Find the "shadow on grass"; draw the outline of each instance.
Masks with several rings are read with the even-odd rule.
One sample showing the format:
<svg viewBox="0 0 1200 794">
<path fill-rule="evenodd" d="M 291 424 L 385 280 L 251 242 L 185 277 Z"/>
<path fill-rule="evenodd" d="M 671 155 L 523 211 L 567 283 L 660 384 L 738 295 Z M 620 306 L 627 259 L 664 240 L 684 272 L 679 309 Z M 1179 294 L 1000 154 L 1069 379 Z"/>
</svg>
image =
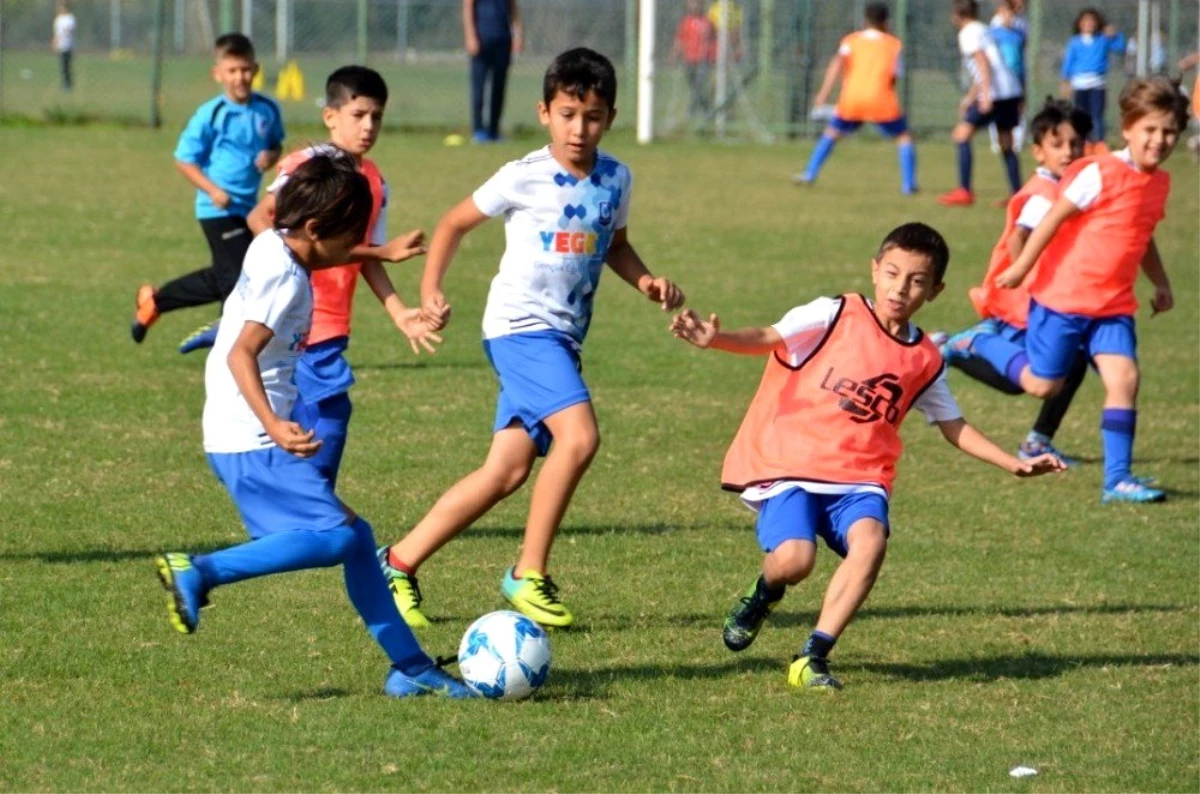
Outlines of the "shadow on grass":
<svg viewBox="0 0 1200 794">
<path fill-rule="evenodd" d="M 555 668 L 551 672 L 548 689 L 538 696 L 539 700 L 602 699 L 610 686 L 617 683 L 660 681 L 673 679 L 686 680 L 700 680 L 717 679 L 748 673 L 778 672 L 783 668 L 780 659 L 764 657 L 738 657 L 725 662 L 714 664 L 622 664 L 592 669 Z"/>
<path fill-rule="evenodd" d="M 695 524 L 684 525 L 655 522 L 654 523 L 571 526 L 564 526 L 558 531 L 558 536 L 600 536 L 614 534 L 659 535 L 674 531 L 701 529 Z M 481 539 L 506 538 L 522 539 L 526 528 L 521 527 L 470 527 L 457 537 L 456 541 L 468 540 L 472 538 Z"/>
<path fill-rule="evenodd" d="M 1160 613 L 1183 612 L 1192 609 L 1192 605 L 1164 604 L 1111 603 L 1092 605 L 1045 605 L 1025 607 L 1003 607 L 991 605 L 953 605 L 864 607 L 854 618 L 855 622 L 877 619 L 901 619 L 917 617 L 1005 617 L 1016 618 L 1052 615 L 1100 615 L 1138 613 Z M 783 627 L 810 626 L 815 618 L 815 614 L 810 612 L 774 612 L 768 620 L 772 625 Z"/>
<path fill-rule="evenodd" d="M 1070 656 L 1056 656 L 1033 652 L 1028 654 L 977 658 L 962 658 L 938 660 L 927 664 L 893 663 L 865 663 L 841 662 L 839 668 L 876 673 L 894 678 L 921 681 L 955 680 L 992 681 L 1003 679 L 1025 679 L 1030 680 L 1051 678 L 1082 669 L 1157 667 L 1194 667 L 1200 664 L 1200 655 L 1175 654 Z"/>
<path fill-rule="evenodd" d="M 156 555 L 172 550 L 168 548 L 144 549 L 93 549 L 82 548 L 67 550 L 0 553 L 0 560 L 9 561 L 38 561 L 51 564 L 122 562 L 132 560 L 143 560 L 150 564 Z M 193 555 L 208 554 L 237 544 L 231 543 L 218 545 L 210 544 L 188 548 L 186 552 Z"/>
<path fill-rule="evenodd" d="M 417 360 L 388 362 L 370 362 L 354 365 L 353 369 L 357 372 L 402 370 L 407 371 L 432 370 L 477 369 L 488 367 L 485 361 L 439 360 L 430 360 L 422 358 Z"/>
</svg>

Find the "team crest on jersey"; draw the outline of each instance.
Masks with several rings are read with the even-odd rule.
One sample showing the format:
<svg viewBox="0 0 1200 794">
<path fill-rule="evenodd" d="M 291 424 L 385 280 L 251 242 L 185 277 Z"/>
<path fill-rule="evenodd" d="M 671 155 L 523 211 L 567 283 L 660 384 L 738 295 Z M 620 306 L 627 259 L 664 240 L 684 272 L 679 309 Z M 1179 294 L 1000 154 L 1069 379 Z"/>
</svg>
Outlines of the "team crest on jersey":
<svg viewBox="0 0 1200 794">
<path fill-rule="evenodd" d="M 835 375 L 831 366 L 821 382 L 820 388 L 835 393 L 839 398 L 839 407 L 849 414 L 852 422 L 860 424 L 868 424 L 882 419 L 893 425 L 897 424 L 900 414 L 900 404 L 903 397 L 903 388 L 896 374 L 885 373 L 860 381 Z"/>
<path fill-rule="evenodd" d="M 259 114 L 255 114 L 255 125 L 256 131 L 259 137 L 265 137 L 268 135 L 270 124 L 270 120 L 265 115 Z"/>
<path fill-rule="evenodd" d="M 600 201 L 598 205 L 599 211 L 599 224 L 606 226 L 612 222 L 612 203 L 609 201 Z"/>
</svg>

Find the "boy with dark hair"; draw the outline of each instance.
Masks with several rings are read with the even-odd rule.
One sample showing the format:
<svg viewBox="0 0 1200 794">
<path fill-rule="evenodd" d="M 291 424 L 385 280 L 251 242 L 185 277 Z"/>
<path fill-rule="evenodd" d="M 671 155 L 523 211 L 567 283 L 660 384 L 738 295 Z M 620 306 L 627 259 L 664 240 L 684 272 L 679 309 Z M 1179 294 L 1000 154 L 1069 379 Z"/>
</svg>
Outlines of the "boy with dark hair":
<svg viewBox="0 0 1200 794">
<path fill-rule="evenodd" d="M 255 204 L 263 172 L 272 167 L 281 153 L 284 131 L 281 112 L 275 101 L 250 89 L 258 68 L 252 42 L 243 34 L 231 33 L 220 36 L 215 43 L 212 76 L 223 88 L 222 94 L 198 107 L 182 134 L 175 151 L 176 166 L 185 179 L 196 188 L 195 211 L 211 250 L 211 264 L 157 288 L 145 283 L 138 289 L 131 333 L 135 342 L 142 343 L 148 330 L 164 312 L 226 300 L 238 279 L 244 258 L 252 238 L 245 218 Z M 180 352 L 187 352 L 187 339 Z"/>
<path fill-rule="evenodd" d="M 344 565 L 347 594 L 391 663 L 383 692 L 397 698 L 432 693 L 458 698 L 471 696 L 468 688 L 433 665 L 399 615 L 376 563 L 372 527 L 338 499 L 331 484 L 309 460 L 322 444 L 312 432 L 287 419 L 297 394 L 292 374 L 313 318 L 308 276 L 344 261 L 365 232 L 372 201 L 369 184 L 347 158 L 316 156 L 296 169 L 279 194 L 274 228 L 253 240 L 237 287 L 226 302 L 223 322 L 205 368 L 204 445 L 210 465 L 234 501 L 252 541 L 208 554 L 167 553 L 155 559 L 159 577 L 168 594 L 168 616 L 175 629 L 189 635 L 197 630 L 201 612 L 214 588 L 257 577 L 310 568 Z"/>
<path fill-rule="evenodd" d="M 322 119 L 329 132 L 329 143 L 312 146 L 288 155 L 279 165 L 277 177 L 247 220 L 256 234 L 272 225 L 276 193 L 286 184 L 293 170 L 317 154 L 337 154 L 351 158 L 371 186 L 372 200 L 366 235 L 353 249 L 347 263 L 312 274 L 313 323 L 307 347 L 297 363 L 296 382 L 299 394 L 291 419 L 313 430 L 323 443 L 312 462 L 336 486 L 353 406 L 348 393 L 355 381 L 345 354 L 349 344 L 354 296 L 360 273 L 416 354 L 422 347 L 432 353 L 440 338 L 421 320 L 419 308 L 409 308 L 399 297 L 382 262 L 400 262 L 423 253 L 424 232 L 418 228 L 389 241 L 387 235 L 388 186 L 376 164 L 366 156 L 380 136 L 388 95 L 387 85 L 378 72 L 363 66 L 344 66 L 328 77 Z"/>
<path fill-rule="evenodd" d="M 504 597 L 525 615 L 548 627 L 568 627 L 573 621 L 547 571 L 551 545 L 574 492 L 597 451 L 600 438 L 589 390 L 581 375 L 581 348 L 591 320 L 594 298 L 605 265 L 665 311 L 682 305 L 684 294 L 668 279 L 651 275 L 627 237 L 631 176 L 627 166 L 597 148 L 616 113 L 617 74 L 608 58 L 587 48 L 577 48 L 558 55 L 546 71 L 538 117 L 552 139 L 549 145 L 501 168 L 490 180 L 443 216 L 433 234 L 422 284 L 423 313 L 440 329 L 449 318 L 450 308 L 442 292 L 443 277 L 463 237 L 491 217 L 505 216 L 507 247 L 491 287 L 483 319 L 484 350 L 501 384 L 490 451 L 483 465 L 450 488 L 419 523 L 397 545 L 380 550 L 380 560 L 402 614 L 411 626 L 427 626 L 416 578 L 418 567 L 441 547 L 523 484 L 539 456 L 547 456 L 535 483 L 523 541 L 516 564 L 506 570 L 501 587 Z"/>
<path fill-rule="evenodd" d="M 672 334 L 698 347 L 769 358 L 761 383 L 724 461 L 721 487 L 740 493 L 743 501 L 758 513 L 757 535 L 765 555 L 760 576 L 735 606 L 724 623 L 723 638 L 728 649 L 741 652 L 754 641 L 766 617 L 782 599 L 788 586 L 802 582 L 814 569 L 817 536 L 843 560 L 831 578 L 815 629 L 788 669 L 791 686 L 829 690 L 842 688 L 829 669 L 828 657 L 841 633 L 867 598 L 884 561 L 889 535 L 888 502 L 902 448 L 898 427 L 911 408 L 918 408 L 954 447 L 1021 478 L 1062 470 L 1061 461 L 1049 454 L 1022 463 L 967 424 L 947 386 L 942 359 L 935 345 L 910 321 L 915 312 L 941 292 L 950 254 L 942 235 L 924 224 L 909 222 L 886 236 L 871 263 L 874 300 L 853 294 L 818 299 L 789 311 L 776 325 L 723 331 L 716 314 L 705 320 L 690 308 L 673 318 Z"/>
</svg>

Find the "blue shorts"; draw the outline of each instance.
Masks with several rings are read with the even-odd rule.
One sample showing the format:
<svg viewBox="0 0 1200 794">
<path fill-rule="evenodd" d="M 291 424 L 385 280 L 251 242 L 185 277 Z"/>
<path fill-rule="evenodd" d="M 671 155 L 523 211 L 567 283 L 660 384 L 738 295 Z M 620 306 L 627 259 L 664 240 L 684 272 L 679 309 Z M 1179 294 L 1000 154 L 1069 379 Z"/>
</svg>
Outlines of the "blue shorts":
<svg viewBox="0 0 1200 794">
<path fill-rule="evenodd" d="M 805 540 L 815 544 L 817 536 L 821 537 L 829 548 L 841 557 L 845 557 L 848 550 L 848 533 L 855 522 L 865 518 L 877 519 L 890 534 L 887 499 L 878 493 L 814 494 L 797 486 L 761 502 L 756 529 L 759 543 L 764 552 L 770 552 L 787 540 Z"/>
<path fill-rule="evenodd" d="M 1010 131 L 1020 125 L 1020 108 L 1023 98 L 1013 98 L 993 101 L 992 110 L 985 114 L 980 111 L 977 102 L 973 102 L 967 110 L 963 120 L 977 129 L 994 124 L 998 131 Z"/>
<path fill-rule="evenodd" d="M 255 539 L 274 533 L 299 529 L 318 530 L 336 529 L 347 524 L 347 516 L 330 483 L 309 460 L 299 458 L 273 445 L 268 448 L 238 453 L 209 453 L 207 457 L 213 471 L 228 491 L 240 514 L 248 534 Z"/>
<path fill-rule="evenodd" d="M 1120 316 L 1097 318 L 1083 315 L 1060 313 L 1031 300 L 1025 345 L 1032 374 L 1044 379 L 1057 379 L 1066 377 L 1081 348 L 1090 358 L 1105 354 L 1122 356 L 1137 360 L 1137 347 L 1135 321 L 1132 316 Z"/>
<path fill-rule="evenodd" d="M 343 354 L 348 347 L 349 337 L 341 336 L 324 341 L 306 348 L 296 363 L 295 382 L 301 399 L 309 403 L 315 404 L 330 397 L 347 392 L 355 382 L 351 368 Z"/>
<path fill-rule="evenodd" d="M 898 118 L 887 122 L 876 122 L 877 127 L 884 136 L 891 138 L 897 137 L 908 132 L 906 117 L 902 115 Z M 857 130 L 863 122 L 854 120 L 846 120 L 835 114 L 829 122 L 830 127 L 843 134 L 848 134 Z"/>
<path fill-rule="evenodd" d="M 536 331 L 515 334 L 483 340 L 484 349 L 498 377 L 500 387 L 493 433 L 519 423 L 535 442 L 539 455 L 546 455 L 553 437 L 544 421 L 547 417 L 576 404 L 590 401 L 590 393 L 581 376 L 581 362 L 576 343 L 569 335 L 555 331 Z"/>
</svg>

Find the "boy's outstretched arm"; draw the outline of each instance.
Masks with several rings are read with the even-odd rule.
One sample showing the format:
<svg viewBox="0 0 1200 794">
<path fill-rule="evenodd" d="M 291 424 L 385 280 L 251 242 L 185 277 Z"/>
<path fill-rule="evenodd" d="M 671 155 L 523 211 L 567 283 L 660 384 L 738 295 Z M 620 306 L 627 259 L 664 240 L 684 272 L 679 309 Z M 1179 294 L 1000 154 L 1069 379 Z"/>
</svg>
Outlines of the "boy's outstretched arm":
<svg viewBox="0 0 1200 794">
<path fill-rule="evenodd" d="M 1019 286 L 1034 266 L 1038 258 L 1063 222 L 1081 211 L 1076 205 L 1066 198 L 1059 198 L 1031 234 L 1021 251 L 1019 256 L 1010 266 L 996 277 L 995 282 L 997 286 L 1008 289 Z"/>
<path fill-rule="evenodd" d="M 438 222 L 429 245 L 421 288 L 421 315 L 432 331 L 438 331 L 445 327 L 450 317 L 450 307 L 442 292 L 442 281 L 462 238 L 469 232 L 490 218 L 479 210 L 472 197 L 468 197 L 444 214 Z"/>
<path fill-rule="evenodd" d="M 303 458 L 311 457 L 321 447 L 321 440 L 314 440 L 314 430 L 305 431 L 297 423 L 282 419 L 273 412 L 264 388 L 259 367 L 258 356 L 275 334 L 267 325 L 247 320 L 227 357 L 227 363 L 239 390 L 254 414 L 274 442 L 285 451 Z"/>
<path fill-rule="evenodd" d="M 416 229 L 396 237 L 382 245 L 363 244 L 355 247 L 351 252 L 352 259 L 363 263 L 372 262 L 401 262 L 422 254 L 426 253 L 424 230 Z"/>
<path fill-rule="evenodd" d="M 1152 237 L 1141 264 L 1142 270 L 1155 287 L 1155 294 L 1151 302 L 1153 314 L 1169 311 L 1174 306 L 1172 289 L 1162 261 L 1160 253 L 1155 241 Z"/>
<path fill-rule="evenodd" d="M 961 418 L 936 423 L 945 439 L 951 444 L 969 455 L 1006 471 L 1018 477 L 1029 477 L 1066 470 L 1066 466 L 1057 456 L 1048 453 L 1023 461 L 1007 453 Z"/>
<path fill-rule="evenodd" d="M 814 108 L 820 107 L 826 105 L 829 97 L 836 83 L 837 79 L 841 74 L 843 69 L 843 57 L 840 53 L 836 53 L 827 65 L 822 84 L 816 96 L 813 101 Z"/>
<path fill-rule="evenodd" d="M 712 348 L 743 355 L 766 355 L 784 343 L 783 338 L 774 327 L 749 327 L 727 331 L 721 330 L 719 318 L 714 314 L 704 321 L 694 310 L 688 309 L 674 316 L 670 329 L 674 336 L 703 349 Z"/>
<path fill-rule="evenodd" d="M 626 227 L 615 231 L 605 260 L 609 267 L 624 280 L 649 299 L 660 304 L 665 312 L 681 307 L 685 301 L 685 295 L 675 283 L 664 277 L 654 277 L 629 242 Z"/>
<path fill-rule="evenodd" d="M 408 308 L 398 295 L 384 265 L 379 260 L 369 260 L 362 263 L 361 274 L 389 315 L 396 326 L 407 338 L 414 354 L 420 354 L 421 346 L 430 353 L 437 352 L 434 343 L 441 343 L 442 339 L 422 318 L 420 308 Z"/>
</svg>

